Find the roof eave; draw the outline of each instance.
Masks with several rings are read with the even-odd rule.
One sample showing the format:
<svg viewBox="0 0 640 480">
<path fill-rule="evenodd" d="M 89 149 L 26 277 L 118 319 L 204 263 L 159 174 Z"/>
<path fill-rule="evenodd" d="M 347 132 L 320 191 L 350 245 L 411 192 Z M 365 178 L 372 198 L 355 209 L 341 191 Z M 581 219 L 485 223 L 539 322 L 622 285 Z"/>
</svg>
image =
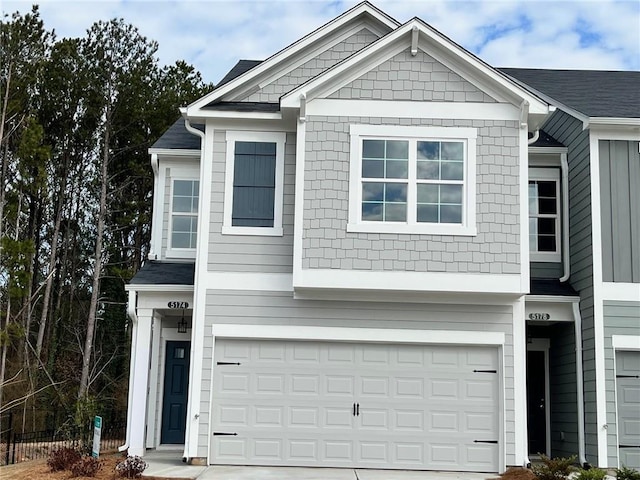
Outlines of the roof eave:
<svg viewBox="0 0 640 480">
<path fill-rule="evenodd" d="M 159 148 L 149 148 L 147 152 L 151 155 L 155 154 L 160 155 L 183 156 L 185 157 L 190 156 L 198 156 L 199 158 L 200 153 L 200 149 L 194 150 L 196 149 L 181 149 Z"/>
</svg>

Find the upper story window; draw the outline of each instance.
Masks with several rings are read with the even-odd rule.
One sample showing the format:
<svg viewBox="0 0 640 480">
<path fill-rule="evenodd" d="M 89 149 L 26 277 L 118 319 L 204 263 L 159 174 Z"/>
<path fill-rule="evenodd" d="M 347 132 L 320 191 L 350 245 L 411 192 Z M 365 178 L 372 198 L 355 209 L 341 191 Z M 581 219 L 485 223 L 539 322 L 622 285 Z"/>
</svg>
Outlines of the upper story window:
<svg viewBox="0 0 640 480">
<path fill-rule="evenodd" d="M 561 261 L 560 219 L 560 174 L 558 168 L 529 168 L 529 240 L 531 260 L 542 262 L 557 262 Z"/>
<path fill-rule="evenodd" d="M 196 249 L 198 209 L 199 180 L 174 179 L 172 186 L 171 221 L 171 249 Z"/>
<path fill-rule="evenodd" d="M 475 156 L 476 130 L 471 128 L 411 127 L 351 125 L 350 212 L 348 230 L 358 232 L 426 233 L 442 234 L 475 235 Z"/>
<path fill-rule="evenodd" d="M 282 215 L 285 133 L 255 132 L 227 132 L 227 140 L 224 219 L 222 234 L 259 235 L 282 235 Z"/>
</svg>

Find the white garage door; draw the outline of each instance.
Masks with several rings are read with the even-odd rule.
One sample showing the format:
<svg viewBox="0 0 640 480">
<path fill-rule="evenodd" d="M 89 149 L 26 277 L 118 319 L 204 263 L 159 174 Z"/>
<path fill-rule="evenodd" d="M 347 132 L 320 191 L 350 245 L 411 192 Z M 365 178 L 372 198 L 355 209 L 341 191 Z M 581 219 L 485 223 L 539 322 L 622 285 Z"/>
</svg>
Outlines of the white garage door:
<svg viewBox="0 0 640 480">
<path fill-rule="evenodd" d="M 633 468 L 640 469 L 640 352 L 633 351 L 617 351 L 616 356 L 616 377 L 617 391 L 619 456 L 621 465 Z"/>
<path fill-rule="evenodd" d="M 212 462 L 219 464 L 319 466 L 453 470 L 494 472 L 498 470 L 499 444 L 498 356 L 496 348 L 413 346 L 406 345 L 224 340 L 216 342 L 214 369 Z"/>
</svg>

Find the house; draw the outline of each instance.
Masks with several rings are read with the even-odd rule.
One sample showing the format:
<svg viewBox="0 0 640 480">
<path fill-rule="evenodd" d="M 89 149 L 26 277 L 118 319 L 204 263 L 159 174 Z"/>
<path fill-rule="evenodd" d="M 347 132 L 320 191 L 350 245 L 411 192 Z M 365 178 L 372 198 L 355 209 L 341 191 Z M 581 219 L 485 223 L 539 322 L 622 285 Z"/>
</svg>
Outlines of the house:
<svg viewBox="0 0 640 480">
<path fill-rule="evenodd" d="M 316 466 L 497 472 L 511 465 L 527 465 L 535 454 L 577 455 L 580 462 L 607 468 L 623 464 L 640 468 L 639 394 L 640 352 L 640 105 L 638 72 L 582 72 L 494 68 L 417 18 L 402 24 L 365 1 L 264 61 L 240 61 L 212 92 L 181 110 L 182 116 L 150 149 L 155 185 L 150 259 L 127 286 L 133 333 L 126 446 L 131 454 L 143 455 L 146 449 L 172 448 L 187 462 L 215 464 Z"/>
</svg>

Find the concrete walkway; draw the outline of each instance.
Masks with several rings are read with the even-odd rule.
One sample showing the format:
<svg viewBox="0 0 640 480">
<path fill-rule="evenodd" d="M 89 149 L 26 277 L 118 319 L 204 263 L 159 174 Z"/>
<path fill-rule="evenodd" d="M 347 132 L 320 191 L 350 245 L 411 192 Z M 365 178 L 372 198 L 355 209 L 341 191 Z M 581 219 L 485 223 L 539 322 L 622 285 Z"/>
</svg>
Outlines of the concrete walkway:
<svg viewBox="0 0 640 480">
<path fill-rule="evenodd" d="M 142 476 L 153 476 L 171 479 L 192 480 L 359 480 L 485 480 L 489 478 L 494 478 L 498 475 L 460 472 L 445 472 L 419 471 L 323 468 L 283 467 L 208 466 L 202 466 L 188 465 L 181 462 L 181 452 L 171 451 L 149 451 L 143 458 L 149 465 Z"/>
</svg>

